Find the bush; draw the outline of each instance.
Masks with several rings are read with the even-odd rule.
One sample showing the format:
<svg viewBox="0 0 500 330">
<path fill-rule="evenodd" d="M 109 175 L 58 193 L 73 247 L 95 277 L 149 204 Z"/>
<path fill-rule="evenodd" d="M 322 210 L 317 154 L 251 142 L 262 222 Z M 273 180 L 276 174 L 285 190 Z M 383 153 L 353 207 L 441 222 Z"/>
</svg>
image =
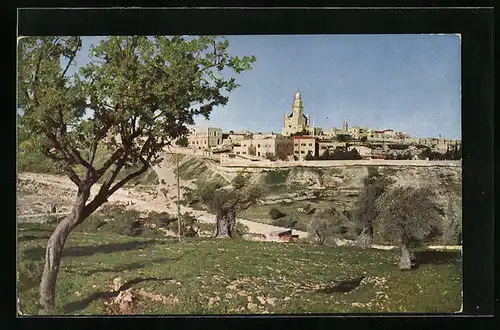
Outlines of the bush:
<svg viewBox="0 0 500 330">
<path fill-rule="evenodd" d="M 45 263 L 43 258 L 38 261 L 33 261 L 26 258 L 22 257 L 19 261 L 17 269 L 18 274 L 19 286 L 19 290 L 23 292 L 31 289 L 32 288 L 36 287 L 40 284 L 44 268 Z"/>
<path fill-rule="evenodd" d="M 324 244 L 327 240 L 331 240 L 337 236 L 341 236 L 347 232 L 347 227 L 343 224 L 345 224 L 347 219 L 342 214 L 332 207 L 332 208 L 319 211 L 315 213 L 312 220 L 308 226 L 308 231 L 315 241 L 319 244 Z"/>
<path fill-rule="evenodd" d="M 97 232 L 100 228 L 106 225 L 106 221 L 104 219 L 103 215 L 98 213 L 97 213 L 90 215 L 86 220 L 75 228 L 76 230 L 86 232 L 93 233 Z"/>
<path fill-rule="evenodd" d="M 249 232 L 249 227 L 239 222 L 236 222 L 236 226 L 234 236 L 236 238 L 240 238 L 242 237 Z"/>
<path fill-rule="evenodd" d="M 139 221 L 138 222 L 140 213 L 134 210 L 129 210 L 111 220 L 108 220 L 106 224 L 103 228 L 104 229 L 111 232 L 126 236 L 136 236 L 140 234 L 142 229 L 143 229 Z"/>
<path fill-rule="evenodd" d="M 162 228 L 168 228 L 171 223 L 175 221 L 176 221 L 176 219 L 171 217 L 167 212 L 162 212 L 158 213 L 158 212 L 153 211 L 148 214 L 148 217 L 143 220 L 143 222 L 147 227 Z"/>
<path fill-rule="evenodd" d="M 297 229 L 296 226 L 298 223 L 298 219 L 294 216 L 285 216 L 287 217 L 282 217 L 273 221 L 273 225 L 280 227 Z"/>
<path fill-rule="evenodd" d="M 283 213 L 276 208 L 275 209 L 274 207 L 270 209 L 269 214 L 269 215 L 272 220 L 275 220 L 283 217 L 287 215 L 284 213 Z"/>
<path fill-rule="evenodd" d="M 140 212 L 136 210 L 127 210 L 123 205 L 113 204 L 105 204 L 98 213 L 93 214 L 85 221 L 77 227 L 81 230 L 89 231 L 104 230 L 107 232 L 112 232 L 120 235 L 133 236 L 140 235 L 142 228 L 140 221 Z"/>
</svg>

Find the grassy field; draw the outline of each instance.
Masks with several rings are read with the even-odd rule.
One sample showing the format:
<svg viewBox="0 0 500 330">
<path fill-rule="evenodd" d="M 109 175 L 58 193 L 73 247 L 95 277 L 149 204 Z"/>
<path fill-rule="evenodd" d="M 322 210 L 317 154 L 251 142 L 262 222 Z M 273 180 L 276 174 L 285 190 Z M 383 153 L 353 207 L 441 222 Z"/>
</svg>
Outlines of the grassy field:
<svg viewBox="0 0 500 330">
<path fill-rule="evenodd" d="M 201 314 L 240 313 L 247 314 L 280 313 L 405 312 L 452 312 L 460 309 L 461 273 L 461 261 L 459 253 L 422 251 L 416 254 L 421 261 L 419 268 L 411 271 L 401 272 L 396 265 L 398 258 L 397 251 L 359 250 L 302 244 L 285 244 L 266 242 L 251 242 L 240 240 L 186 239 L 181 243 L 174 240 L 130 237 L 109 233 L 95 233 L 73 232 L 67 242 L 57 284 L 57 314 L 97 314 L 120 313 L 111 302 L 120 294 L 112 288 L 114 279 L 120 276 L 121 291 L 130 288 L 134 292 L 148 292 L 150 299 L 139 295 L 128 313 L 147 314 Z M 23 314 L 37 314 L 38 285 L 43 264 L 44 247 L 52 228 L 47 225 L 21 224 L 18 232 L 19 264 L 19 293 Z M 363 279 L 355 289 L 349 292 L 331 292 L 325 285 L 337 280 Z"/>
</svg>

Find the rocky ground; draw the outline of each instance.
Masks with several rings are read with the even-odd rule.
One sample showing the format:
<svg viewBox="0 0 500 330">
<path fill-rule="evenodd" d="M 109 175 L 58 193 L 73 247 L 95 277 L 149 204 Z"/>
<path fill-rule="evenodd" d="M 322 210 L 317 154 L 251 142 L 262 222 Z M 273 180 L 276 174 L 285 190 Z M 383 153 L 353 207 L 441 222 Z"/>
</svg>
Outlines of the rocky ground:
<svg viewBox="0 0 500 330">
<path fill-rule="evenodd" d="M 18 177 L 17 206 L 17 213 L 22 219 L 29 215 L 41 215 L 50 213 L 55 205 L 56 213 L 64 213 L 69 212 L 76 193 L 76 186 L 65 176 L 31 173 L 20 173 Z M 145 212 L 154 211 L 176 214 L 177 210 L 177 180 L 168 169 L 158 170 L 159 177 L 166 183 L 156 186 L 139 186 L 131 188 L 121 188 L 109 198 L 109 202 L 125 204 L 129 208 Z M 287 229 L 242 219 L 237 220 L 247 226 L 250 233 L 267 235 L 278 230 L 285 230 Z M 181 205 L 181 213 L 189 212 L 201 222 L 214 223 L 214 215 Z M 307 232 L 293 231 L 301 237 L 307 237 Z M 92 192 L 91 199 L 98 191 L 99 187 L 97 183 Z M 182 181 L 180 187 L 193 186 L 188 182 Z"/>
</svg>

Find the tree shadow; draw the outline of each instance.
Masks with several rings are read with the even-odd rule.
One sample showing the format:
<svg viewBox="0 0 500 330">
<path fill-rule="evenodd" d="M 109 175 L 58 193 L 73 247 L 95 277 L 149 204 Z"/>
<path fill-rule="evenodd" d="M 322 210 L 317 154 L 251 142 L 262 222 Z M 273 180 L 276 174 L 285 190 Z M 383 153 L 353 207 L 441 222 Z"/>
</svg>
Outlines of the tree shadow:
<svg viewBox="0 0 500 330">
<path fill-rule="evenodd" d="M 457 260 L 461 259 L 461 255 L 460 251 L 432 251 L 426 250 L 428 251 L 421 251 L 415 252 L 415 256 L 417 264 L 434 264 L 432 265 L 452 263 Z"/>
<path fill-rule="evenodd" d="M 19 236 L 17 240 L 19 241 L 17 242 L 29 241 L 43 239 L 47 239 L 47 241 L 50 237 L 50 235 L 37 235 L 39 236 L 31 235 L 21 235 L 23 236 Z"/>
<path fill-rule="evenodd" d="M 54 230 L 53 229 L 39 228 L 33 228 L 27 227 L 29 228 L 23 228 L 23 226 L 18 226 L 18 233 L 35 232 L 44 232 L 53 233 Z"/>
<path fill-rule="evenodd" d="M 357 288 L 365 277 L 361 276 L 356 278 L 339 281 L 334 281 L 323 288 L 316 291 L 319 292 L 329 294 L 340 292 L 342 293 L 346 293 L 351 291 Z"/>
<path fill-rule="evenodd" d="M 95 246 L 78 246 L 65 248 L 63 252 L 63 257 L 73 257 L 88 256 L 100 253 L 110 253 L 134 250 L 143 249 L 153 245 L 162 244 L 166 244 L 168 242 L 152 239 L 145 241 L 136 241 L 121 243 L 112 243 Z M 45 247 L 37 246 L 24 251 L 24 259 L 31 260 L 40 260 L 45 254 Z"/>
<path fill-rule="evenodd" d="M 82 300 L 77 301 L 69 303 L 63 306 L 62 310 L 64 314 L 72 313 L 83 310 L 89 306 L 93 302 L 100 299 L 110 299 L 118 296 L 121 291 L 124 291 L 130 288 L 134 285 L 142 282 L 149 281 L 163 281 L 174 280 L 170 277 L 138 277 L 124 283 L 118 290 L 114 291 L 104 291 L 96 292 L 88 296 Z"/>
<path fill-rule="evenodd" d="M 187 254 L 192 251 L 188 251 L 177 257 L 172 258 L 166 257 L 157 258 L 141 262 L 136 262 L 128 264 L 122 265 L 118 265 L 117 267 L 109 268 L 98 268 L 86 271 L 78 270 L 78 267 L 72 267 L 74 268 L 64 270 L 64 272 L 72 273 L 81 275 L 85 276 L 89 276 L 98 273 L 104 273 L 108 272 L 115 273 L 140 269 L 144 267 L 153 263 L 161 263 L 169 261 L 178 261 Z"/>
</svg>

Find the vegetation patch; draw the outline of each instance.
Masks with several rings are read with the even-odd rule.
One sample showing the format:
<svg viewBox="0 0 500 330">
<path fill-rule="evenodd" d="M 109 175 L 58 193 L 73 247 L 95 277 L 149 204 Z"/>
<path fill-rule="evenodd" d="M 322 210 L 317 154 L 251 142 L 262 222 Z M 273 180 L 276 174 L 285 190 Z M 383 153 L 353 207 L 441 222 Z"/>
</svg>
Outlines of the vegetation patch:
<svg viewBox="0 0 500 330">
<path fill-rule="evenodd" d="M 212 239 L 208 238 L 186 238 L 181 243 L 173 240 L 125 236 L 99 231 L 95 233 L 75 232 L 69 237 L 57 285 L 57 314 L 71 315 L 106 314 L 124 314 L 119 304 L 130 298 L 130 306 L 136 314 L 262 314 L 372 312 L 452 312 L 460 309 L 462 282 L 460 253 L 426 251 L 425 260 L 418 269 L 402 272 L 397 267 L 398 251 L 368 250 L 363 252 L 354 248 Z M 41 260 L 31 261 L 34 251 L 44 251 L 45 241 L 31 240 L 19 243 L 19 294 L 22 314 L 29 315 L 37 314 L 38 289 Z M 320 292 L 324 288 L 364 276 L 357 287 L 347 292 Z M 21 224 L 20 228 L 42 236 L 49 227 L 31 224 Z"/>
</svg>

